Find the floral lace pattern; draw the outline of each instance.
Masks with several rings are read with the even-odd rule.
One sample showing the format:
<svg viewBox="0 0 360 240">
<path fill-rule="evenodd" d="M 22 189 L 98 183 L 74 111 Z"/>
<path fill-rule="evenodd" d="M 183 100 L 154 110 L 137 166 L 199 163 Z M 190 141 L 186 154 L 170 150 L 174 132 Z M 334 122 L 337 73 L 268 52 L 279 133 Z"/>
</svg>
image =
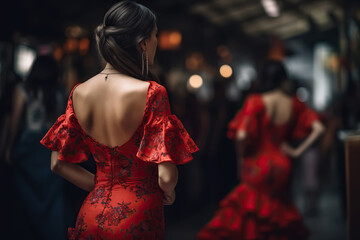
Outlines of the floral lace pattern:
<svg viewBox="0 0 360 240">
<path fill-rule="evenodd" d="M 176 164 L 184 164 L 192 159 L 192 153 L 199 150 L 177 117 L 171 113 L 167 95 L 165 88 L 155 82 L 150 81 L 147 97 L 147 101 L 142 122 L 129 141 L 119 147 L 108 147 L 98 142 L 85 133 L 78 122 L 73 109 L 72 98 L 72 91 L 69 97 L 66 113 L 59 117 L 57 121 L 41 141 L 42 144 L 51 150 L 59 152 L 59 160 L 75 163 L 79 163 L 87 160 L 89 153 L 93 155 L 97 165 L 97 170 L 95 180 L 95 187 L 86 198 L 79 213 L 75 228 L 70 228 L 68 233 L 69 239 L 164 239 L 164 223 L 162 199 L 162 192 L 158 185 L 157 164 L 166 161 Z"/>
<path fill-rule="evenodd" d="M 309 232 L 305 225 L 299 212 L 295 206 L 288 198 L 288 186 L 291 169 L 291 160 L 280 151 L 280 144 L 294 138 L 303 137 L 308 134 L 312 123 L 318 119 L 317 114 L 294 97 L 291 117 L 288 122 L 280 125 L 273 124 L 267 115 L 261 95 L 253 94 L 246 99 L 243 107 L 229 124 L 228 138 L 234 139 L 237 131 L 242 130 L 247 133 L 245 149 L 243 155 L 241 171 L 242 182 L 238 185 L 220 202 L 220 206 L 213 217 L 196 236 L 196 240 L 239 239 L 249 240 L 256 239 L 262 240 L 267 239 L 298 240 L 307 239 Z"/>
</svg>

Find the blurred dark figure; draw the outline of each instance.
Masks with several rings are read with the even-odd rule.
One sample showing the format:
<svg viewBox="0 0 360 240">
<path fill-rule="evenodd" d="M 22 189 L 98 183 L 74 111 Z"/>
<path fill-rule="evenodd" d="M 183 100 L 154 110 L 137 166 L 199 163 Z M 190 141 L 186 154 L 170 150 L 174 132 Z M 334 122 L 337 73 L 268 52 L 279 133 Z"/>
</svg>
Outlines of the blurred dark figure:
<svg viewBox="0 0 360 240">
<path fill-rule="evenodd" d="M 63 188 L 64 180 L 50 172 L 49 152 L 41 146 L 39 142 L 60 113 L 64 111 L 66 104 L 66 92 L 59 87 L 58 82 L 59 76 L 57 62 L 50 56 L 39 56 L 34 63 L 26 81 L 15 85 L 11 94 L 12 98 L 8 119 L 3 122 L 1 134 L 2 144 L 1 158 L 8 164 L 10 171 L 8 182 L 12 191 L 2 196 L 11 199 L 9 210 L 10 216 L 6 216 L 7 220 L 11 224 L 9 239 L 66 239 L 65 224 L 66 213 L 64 209 Z"/>
<path fill-rule="evenodd" d="M 277 61 L 268 61 L 263 66 L 257 86 L 261 94 L 250 94 L 246 99 L 243 107 L 229 124 L 228 137 L 235 140 L 238 158 L 238 172 L 242 182 L 220 202 L 220 207 L 211 221 L 197 234 L 197 239 L 275 239 L 303 240 L 308 238 L 309 232 L 305 226 L 299 212 L 291 201 L 289 195 L 289 189 L 292 164 L 290 158 L 299 157 L 317 139 L 325 129 L 318 119 L 317 114 L 291 94 L 286 71 L 281 62 Z M 288 142 L 297 138 L 304 138 L 301 144 L 293 148 Z"/>
</svg>

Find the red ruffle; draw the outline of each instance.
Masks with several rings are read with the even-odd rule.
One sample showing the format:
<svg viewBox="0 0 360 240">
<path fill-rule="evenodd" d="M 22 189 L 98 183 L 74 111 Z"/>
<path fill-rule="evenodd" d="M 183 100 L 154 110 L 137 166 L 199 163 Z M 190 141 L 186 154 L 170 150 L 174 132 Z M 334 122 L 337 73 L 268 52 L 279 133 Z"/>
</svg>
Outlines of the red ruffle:
<svg viewBox="0 0 360 240">
<path fill-rule="evenodd" d="M 261 95 L 253 94 L 246 98 L 244 105 L 242 109 L 238 111 L 234 118 L 229 122 L 227 135 L 229 139 L 234 139 L 237 131 L 242 130 L 246 131 L 250 137 L 257 135 L 258 124 L 258 114 L 262 113 L 264 109 L 264 105 L 262 104 Z"/>
<path fill-rule="evenodd" d="M 60 116 L 56 122 L 51 128 L 40 142 L 42 144 L 49 149 L 53 151 L 58 151 L 59 155 L 58 159 L 64 161 L 74 163 L 78 163 L 83 162 L 87 160 L 90 152 L 87 144 L 85 144 L 83 133 L 81 131 L 77 125 L 76 127 L 76 121 L 71 113 L 69 108 L 67 108 L 66 113 Z"/>
<path fill-rule="evenodd" d="M 309 133 L 312 127 L 313 122 L 319 120 L 319 118 L 318 114 L 306 105 L 305 103 L 301 102 L 295 97 L 294 106 L 295 104 L 295 113 L 298 114 L 297 117 L 297 122 L 293 132 L 292 137 L 295 139 L 302 139 L 306 137 Z"/>
<path fill-rule="evenodd" d="M 171 115 L 170 107 L 166 90 L 163 86 L 151 81 L 148 92 L 148 99 L 143 119 L 143 133 L 136 156 L 144 161 L 150 161 L 156 163 L 160 163 L 166 161 L 176 164 L 183 164 L 193 159 L 191 154 L 199 150 L 185 129 L 180 121 L 175 115 Z M 87 160 L 89 153 L 89 147 L 85 140 L 87 136 L 80 126 L 73 110 L 72 99 L 73 90 L 70 94 L 67 109 L 65 114 L 61 116 L 41 141 L 44 146 L 54 151 L 59 151 L 59 159 L 74 163 L 82 162 Z"/>
<path fill-rule="evenodd" d="M 193 153 L 199 150 L 183 126 L 180 120 L 174 115 L 168 115 L 152 121 L 144 126 L 144 133 L 136 156 L 144 161 L 150 161 L 156 163 L 166 162 L 167 161 L 176 164 L 184 164 L 193 159 L 192 154 Z"/>
<path fill-rule="evenodd" d="M 301 215 L 293 204 L 285 202 L 276 198 L 272 198 L 267 194 L 259 192 L 245 184 L 240 184 L 220 202 L 220 208 L 215 214 L 214 218 L 199 232 L 196 239 L 200 240 L 237 239 L 249 240 L 260 239 L 303 240 L 308 237 L 309 233 L 308 229 L 303 225 Z"/>
<path fill-rule="evenodd" d="M 76 229 L 74 228 L 68 228 L 68 233 L 67 234 L 68 240 L 75 240 L 76 239 L 75 234 L 76 236 Z"/>
<path fill-rule="evenodd" d="M 40 142 L 44 146 L 53 151 L 58 151 L 59 153 L 58 159 L 64 161 L 75 163 L 79 163 L 83 162 L 87 160 L 90 152 L 88 146 L 85 142 L 85 137 L 83 132 L 74 114 L 73 109 L 72 100 L 72 96 L 74 89 L 80 84 L 77 84 L 70 93 L 65 114 L 61 115 Z"/>
</svg>

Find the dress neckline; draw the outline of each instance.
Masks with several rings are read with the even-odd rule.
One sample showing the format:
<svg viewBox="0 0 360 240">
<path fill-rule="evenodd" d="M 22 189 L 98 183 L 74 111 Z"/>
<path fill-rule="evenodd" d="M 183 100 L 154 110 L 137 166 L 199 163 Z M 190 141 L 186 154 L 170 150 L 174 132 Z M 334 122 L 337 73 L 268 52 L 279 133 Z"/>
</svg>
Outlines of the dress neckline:
<svg viewBox="0 0 360 240">
<path fill-rule="evenodd" d="M 260 93 L 259 96 L 259 98 L 262 105 L 264 109 L 264 117 L 275 127 L 280 128 L 289 124 L 291 121 L 293 117 L 294 111 L 295 113 L 294 107 L 295 109 L 295 97 L 293 96 L 291 100 L 292 100 L 292 106 L 290 111 L 291 111 L 289 119 L 283 123 L 277 124 L 274 123 L 271 118 L 268 114 L 266 110 L 266 106 L 264 100 L 263 101 L 263 97 Z"/>
<path fill-rule="evenodd" d="M 128 144 L 134 137 L 143 125 L 145 117 L 148 107 L 149 95 L 151 87 L 151 85 L 153 81 L 146 81 L 150 83 L 149 84 L 147 91 L 145 107 L 141 121 L 138 126 L 129 139 L 122 144 L 120 145 L 113 146 L 109 146 L 105 144 L 100 142 L 86 132 L 82 127 L 79 122 L 74 110 L 73 103 L 73 98 L 72 100 L 73 93 L 76 87 L 82 84 L 83 83 L 79 83 L 74 86 L 70 94 L 69 99 L 70 99 L 69 103 L 72 114 L 73 115 L 80 130 L 84 136 L 88 138 L 93 142 L 105 148 L 113 149 L 117 149 L 122 147 Z"/>
</svg>

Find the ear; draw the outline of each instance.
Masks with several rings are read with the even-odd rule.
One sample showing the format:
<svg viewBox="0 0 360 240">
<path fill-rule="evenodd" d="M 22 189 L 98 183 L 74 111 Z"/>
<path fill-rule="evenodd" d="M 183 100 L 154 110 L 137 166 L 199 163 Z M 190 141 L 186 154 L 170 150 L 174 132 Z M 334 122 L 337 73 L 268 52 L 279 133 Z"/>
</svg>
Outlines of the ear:
<svg viewBox="0 0 360 240">
<path fill-rule="evenodd" d="M 146 51 L 146 39 L 145 39 L 143 40 L 139 43 L 139 45 L 142 51 Z"/>
</svg>

